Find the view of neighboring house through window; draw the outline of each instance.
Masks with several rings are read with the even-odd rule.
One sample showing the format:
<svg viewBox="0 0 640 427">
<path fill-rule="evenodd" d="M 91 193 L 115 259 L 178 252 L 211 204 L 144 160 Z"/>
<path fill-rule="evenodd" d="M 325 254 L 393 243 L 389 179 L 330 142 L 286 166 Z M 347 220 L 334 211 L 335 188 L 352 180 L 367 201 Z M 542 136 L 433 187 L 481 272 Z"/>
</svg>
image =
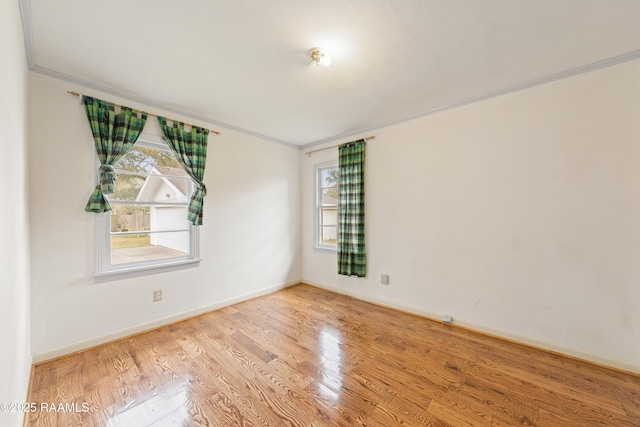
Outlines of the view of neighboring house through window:
<svg viewBox="0 0 640 427">
<path fill-rule="evenodd" d="M 316 222 L 316 239 L 315 246 L 321 248 L 336 249 L 337 239 L 337 214 L 338 192 L 338 179 L 339 171 L 337 162 L 332 162 L 320 164 L 315 166 L 316 176 Z"/>
<path fill-rule="evenodd" d="M 112 210 L 104 215 L 102 228 L 104 255 L 98 262 L 97 273 L 136 268 L 150 267 L 194 259 L 197 251 L 193 241 L 197 228 L 192 226 L 187 218 L 187 211 L 192 189 L 192 182 L 164 141 L 144 140 L 142 136 L 132 148 L 114 167 L 117 174 L 113 194 L 108 195 Z"/>
</svg>

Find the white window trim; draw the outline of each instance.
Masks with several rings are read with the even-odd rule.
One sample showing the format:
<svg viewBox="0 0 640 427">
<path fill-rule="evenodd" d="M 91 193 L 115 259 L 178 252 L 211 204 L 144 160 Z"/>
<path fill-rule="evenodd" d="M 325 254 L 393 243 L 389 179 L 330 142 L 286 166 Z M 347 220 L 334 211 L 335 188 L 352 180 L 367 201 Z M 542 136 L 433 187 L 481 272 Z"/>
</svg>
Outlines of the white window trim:
<svg viewBox="0 0 640 427">
<path fill-rule="evenodd" d="M 335 253 L 337 252 L 337 245 L 333 245 L 321 243 L 320 234 L 320 209 L 319 209 L 321 201 L 320 182 L 320 169 L 324 169 L 330 167 L 338 167 L 338 161 L 337 159 L 314 164 L 314 192 L 313 190 L 314 198 L 313 204 L 314 212 L 314 249 L 320 251 Z"/>
<path fill-rule="evenodd" d="M 199 227 L 189 224 L 189 235 L 190 255 L 157 260 L 144 261 L 114 266 L 110 265 L 110 212 L 94 214 L 94 269 L 93 276 L 94 282 L 103 282 L 129 278 L 189 268 L 197 267 L 200 263 L 200 256 Z M 167 150 L 167 145 L 159 136 L 141 134 L 136 143 L 143 146 Z M 96 172 L 96 186 L 99 178 L 98 173 L 99 161 L 95 153 L 97 163 Z"/>
</svg>

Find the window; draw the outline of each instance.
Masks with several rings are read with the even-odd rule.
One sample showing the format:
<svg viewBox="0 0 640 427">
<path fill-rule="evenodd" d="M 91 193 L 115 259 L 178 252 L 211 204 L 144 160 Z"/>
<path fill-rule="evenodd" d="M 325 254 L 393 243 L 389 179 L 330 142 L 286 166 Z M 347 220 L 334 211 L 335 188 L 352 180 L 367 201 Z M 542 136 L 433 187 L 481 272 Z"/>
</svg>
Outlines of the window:
<svg viewBox="0 0 640 427">
<path fill-rule="evenodd" d="M 336 250 L 337 246 L 337 231 L 338 179 L 339 171 L 337 161 L 324 163 L 314 166 L 315 174 L 316 201 L 315 214 L 315 247 L 320 248 Z"/>
<path fill-rule="evenodd" d="M 114 167 L 117 174 L 113 193 L 107 196 L 113 210 L 96 216 L 96 265 L 95 278 L 119 276 L 126 277 L 194 266 L 199 262 L 198 228 L 191 225 L 187 218 L 187 211 L 193 185 L 191 180 L 167 145 L 161 138 L 142 135 L 133 147 Z"/>
</svg>

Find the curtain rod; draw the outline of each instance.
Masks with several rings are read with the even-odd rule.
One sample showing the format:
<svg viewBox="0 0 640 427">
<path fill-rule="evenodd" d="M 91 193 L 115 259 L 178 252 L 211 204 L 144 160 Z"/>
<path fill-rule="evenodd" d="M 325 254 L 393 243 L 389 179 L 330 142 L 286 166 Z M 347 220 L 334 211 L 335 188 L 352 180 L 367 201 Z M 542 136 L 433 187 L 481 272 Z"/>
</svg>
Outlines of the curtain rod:
<svg viewBox="0 0 640 427">
<path fill-rule="evenodd" d="M 80 97 L 81 95 L 80 93 L 73 91 L 67 91 L 67 93 L 71 95 L 76 97 Z M 185 125 L 191 127 L 198 127 L 203 128 L 200 126 L 194 125 L 187 123 L 182 123 Z M 209 129 L 210 132 L 219 135 L 220 133 L 221 132 Z M 149 116 L 156 117 L 158 117 L 158 115 L 150 113 L 145 113 Z M 114 104 L 115 107 L 122 108 L 122 105 Z M 173 119 L 169 119 L 172 120 L 173 122 Z"/>
<path fill-rule="evenodd" d="M 311 154 L 315 152 L 322 151 L 328 149 L 334 148 L 339 146 L 343 144 L 336 144 L 334 145 L 322 148 L 316 149 L 317 150 L 312 150 L 305 152 L 306 155 L 310 157 Z M 366 137 L 357 139 L 364 139 L 365 141 L 376 138 L 375 137 L 375 136 L 368 136 Z"/>
</svg>

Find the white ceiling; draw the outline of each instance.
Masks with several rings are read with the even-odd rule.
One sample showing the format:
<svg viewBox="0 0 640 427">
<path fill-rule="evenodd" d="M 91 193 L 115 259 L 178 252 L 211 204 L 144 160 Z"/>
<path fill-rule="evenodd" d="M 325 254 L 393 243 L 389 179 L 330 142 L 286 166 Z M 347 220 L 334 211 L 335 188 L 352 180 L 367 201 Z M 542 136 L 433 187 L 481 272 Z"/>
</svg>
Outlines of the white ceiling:
<svg viewBox="0 0 640 427">
<path fill-rule="evenodd" d="M 293 145 L 303 146 L 363 132 L 442 109 L 605 65 L 640 57 L 640 0 L 206 0 L 21 0 L 29 60 L 31 69 L 137 101 Z M 310 48 L 321 45 L 333 58 L 331 67 L 315 67 L 308 56 Z"/>
</svg>

